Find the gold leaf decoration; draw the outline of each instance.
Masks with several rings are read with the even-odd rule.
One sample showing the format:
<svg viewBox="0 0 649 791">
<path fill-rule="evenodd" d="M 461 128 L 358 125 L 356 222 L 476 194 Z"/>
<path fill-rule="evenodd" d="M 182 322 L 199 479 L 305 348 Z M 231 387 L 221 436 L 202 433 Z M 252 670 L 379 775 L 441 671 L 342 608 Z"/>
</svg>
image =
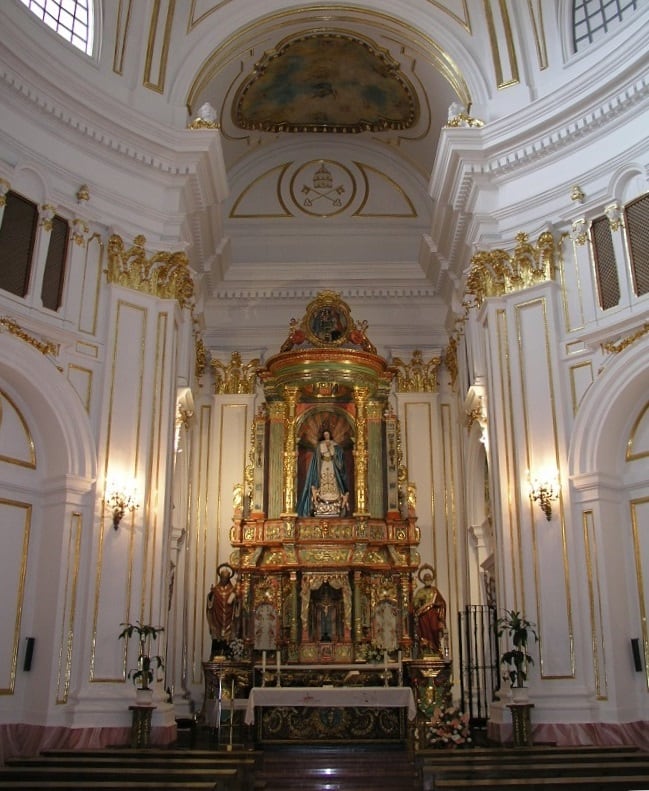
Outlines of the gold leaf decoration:
<svg viewBox="0 0 649 791">
<path fill-rule="evenodd" d="M 556 245 L 551 232 L 545 232 L 540 235 L 536 245 L 531 244 L 526 233 L 521 232 L 516 235 L 517 244 L 512 254 L 503 249 L 477 252 L 471 260 L 471 269 L 467 278 L 466 291 L 473 299 L 464 303 L 467 308 L 476 307 L 482 304 L 485 298 L 507 294 L 527 288 L 537 283 L 553 279 L 555 271 L 555 261 Z"/>
<path fill-rule="evenodd" d="M 146 238 L 141 235 L 136 236 L 131 247 L 126 249 L 123 239 L 115 234 L 110 237 L 108 245 L 108 267 L 106 271 L 108 282 L 116 284 L 165 299 L 176 299 L 181 307 L 188 305 L 193 298 L 194 286 L 186 254 L 182 252 L 170 252 L 162 251 L 147 257 L 145 249 Z"/>
</svg>

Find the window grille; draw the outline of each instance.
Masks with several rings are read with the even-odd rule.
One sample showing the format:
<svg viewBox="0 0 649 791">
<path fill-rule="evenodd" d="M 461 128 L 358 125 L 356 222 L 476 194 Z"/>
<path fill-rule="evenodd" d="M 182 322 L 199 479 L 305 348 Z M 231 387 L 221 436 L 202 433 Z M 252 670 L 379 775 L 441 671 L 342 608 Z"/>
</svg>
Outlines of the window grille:
<svg viewBox="0 0 649 791">
<path fill-rule="evenodd" d="M 625 206 L 625 222 L 628 236 L 634 292 L 639 296 L 649 293 L 649 194 L 645 194 Z"/>
<path fill-rule="evenodd" d="M 616 25 L 620 23 L 639 7 L 641 0 L 573 0 L 573 39 L 574 51 L 582 50 L 603 37 Z"/>
<path fill-rule="evenodd" d="M 25 297 L 28 289 L 38 221 L 38 210 L 36 205 L 16 193 L 9 191 L 6 196 L 6 203 L 0 231 L 0 288 L 20 297 Z"/>
<path fill-rule="evenodd" d="M 46 260 L 41 295 L 43 306 L 52 310 L 57 310 L 61 304 L 69 235 L 69 227 L 67 221 L 56 215 L 52 221 L 52 227 Z"/>
<path fill-rule="evenodd" d="M 592 222 L 591 231 L 595 262 L 595 270 L 600 307 L 605 310 L 618 305 L 620 300 L 620 288 L 615 255 L 609 219 L 605 216 L 596 219 Z"/>
<path fill-rule="evenodd" d="M 48 27 L 76 47 L 88 55 L 92 54 L 94 34 L 93 5 L 93 0 L 20 0 L 24 5 Z"/>
</svg>

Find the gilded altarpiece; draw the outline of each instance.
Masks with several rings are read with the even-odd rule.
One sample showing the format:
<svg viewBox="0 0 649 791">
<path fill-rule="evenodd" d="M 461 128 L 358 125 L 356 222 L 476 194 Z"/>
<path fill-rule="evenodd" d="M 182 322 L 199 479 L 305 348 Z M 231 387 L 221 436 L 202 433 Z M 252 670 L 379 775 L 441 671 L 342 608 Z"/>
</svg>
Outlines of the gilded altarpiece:
<svg viewBox="0 0 649 791">
<path fill-rule="evenodd" d="M 258 373 L 266 400 L 254 419 L 243 500 L 235 511 L 230 537 L 233 550 L 229 559 L 239 578 L 241 636 L 256 668 L 256 683 L 287 686 L 377 684 L 384 686 L 403 684 L 405 665 L 416 657 L 412 604 L 415 573 L 420 565 L 417 519 L 401 451 L 398 420 L 388 402 L 395 372 L 378 353 L 366 335 L 366 322 L 355 322 L 346 303 L 335 292 L 323 292 L 309 304 L 303 318 L 290 321 L 289 334 L 281 349 Z"/>
</svg>

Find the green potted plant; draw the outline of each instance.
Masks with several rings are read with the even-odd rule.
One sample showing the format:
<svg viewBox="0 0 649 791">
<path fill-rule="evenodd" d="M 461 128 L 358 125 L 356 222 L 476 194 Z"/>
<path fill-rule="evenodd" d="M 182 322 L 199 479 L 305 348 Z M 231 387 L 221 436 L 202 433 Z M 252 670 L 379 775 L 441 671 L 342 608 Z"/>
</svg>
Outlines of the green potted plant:
<svg viewBox="0 0 649 791">
<path fill-rule="evenodd" d="M 153 681 L 155 676 L 155 671 L 164 669 L 164 661 L 160 655 L 151 656 L 151 641 L 157 638 L 158 634 L 164 631 L 164 627 L 143 624 L 138 621 L 134 623 L 121 623 L 122 630 L 117 638 L 127 640 L 135 634 L 139 643 L 137 667 L 128 672 L 128 676 L 136 687 L 136 699 L 151 701 L 153 691 L 150 685 Z"/>
<path fill-rule="evenodd" d="M 507 610 L 503 616 L 498 619 L 498 637 L 507 636 L 510 646 L 501 656 L 500 663 L 508 667 L 505 676 L 509 678 L 512 691 L 512 699 L 519 700 L 527 696 L 526 692 L 521 692 L 525 687 L 529 666 L 533 664 L 533 659 L 528 650 L 528 646 L 531 641 L 538 641 L 535 625 L 525 618 L 520 612 L 513 610 Z"/>
</svg>

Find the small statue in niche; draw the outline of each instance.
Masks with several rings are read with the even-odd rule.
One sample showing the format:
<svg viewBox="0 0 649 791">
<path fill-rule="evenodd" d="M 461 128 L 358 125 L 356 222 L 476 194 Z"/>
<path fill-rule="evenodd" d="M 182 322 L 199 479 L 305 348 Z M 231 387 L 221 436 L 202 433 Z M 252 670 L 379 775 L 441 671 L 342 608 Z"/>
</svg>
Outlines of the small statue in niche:
<svg viewBox="0 0 649 791">
<path fill-rule="evenodd" d="M 349 490 L 343 449 L 332 437 L 328 424 L 325 423 L 317 446 L 313 452 L 302 493 L 298 500 L 298 516 L 345 516 L 349 510 Z"/>
<path fill-rule="evenodd" d="M 312 596 L 312 612 L 311 639 L 320 642 L 334 642 L 342 638 L 341 617 L 341 600 L 340 593 L 332 589 L 330 585 L 325 583 Z"/>
<path fill-rule="evenodd" d="M 425 656 L 443 656 L 444 642 L 446 631 L 446 602 L 435 584 L 435 571 L 431 565 L 423 564 L 420 568 L 417 575 L 423 587 L 418 589 L 413 598 L 413 608 L 416 620 L 417 635 L 421 653 Z"/>
</svg>

